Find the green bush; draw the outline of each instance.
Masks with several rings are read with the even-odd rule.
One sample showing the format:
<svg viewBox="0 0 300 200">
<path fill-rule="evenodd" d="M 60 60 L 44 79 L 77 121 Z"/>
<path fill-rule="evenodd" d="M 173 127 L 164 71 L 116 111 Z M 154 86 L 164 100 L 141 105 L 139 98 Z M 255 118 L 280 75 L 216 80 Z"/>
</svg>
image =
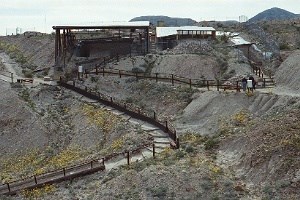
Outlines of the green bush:
<svg viewBox="0 0 300 200">
<path fill-rule="evenodd" d="M 219 140 L 216 138 L 209 138 L 204 144 L 205 151 L 206 150 L 211 150 L 217 148 L 219 144 Z"/>
</svg>

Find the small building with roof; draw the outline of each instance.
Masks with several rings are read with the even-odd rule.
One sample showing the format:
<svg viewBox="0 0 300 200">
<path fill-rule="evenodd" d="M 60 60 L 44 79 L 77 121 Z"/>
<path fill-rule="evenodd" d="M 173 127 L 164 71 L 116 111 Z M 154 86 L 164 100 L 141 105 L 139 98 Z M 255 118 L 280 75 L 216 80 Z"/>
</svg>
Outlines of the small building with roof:
<svg viewBox="0 0 300 200">
<path fill-rule="evenodd" d="M 216 31 L 213 27 L 209 27 L 189 26 L 183 26 L 179 27 L 156 27 L 156 43 L 164 49 L 174 47 L 174 45 L 176 45 L 178 40 L 185 39 L 191 39 L 189 38 L 198 39 L 215 39 L 216 37 Z"/>
</svg>

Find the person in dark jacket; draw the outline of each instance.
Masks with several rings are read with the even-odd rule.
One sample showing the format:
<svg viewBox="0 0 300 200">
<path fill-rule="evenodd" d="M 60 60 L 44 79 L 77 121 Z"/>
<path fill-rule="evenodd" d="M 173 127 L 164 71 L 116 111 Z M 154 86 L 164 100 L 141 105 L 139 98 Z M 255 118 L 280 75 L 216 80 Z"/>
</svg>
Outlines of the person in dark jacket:
<svg viewBox="0 0 300 200">
<path fill-rule="evenodd" d="M 247 85 L 247 81 L 246 77 L 243 77 L 242 82 L 242 86 L 244 93 L 246 90 Z"/>
</svg>

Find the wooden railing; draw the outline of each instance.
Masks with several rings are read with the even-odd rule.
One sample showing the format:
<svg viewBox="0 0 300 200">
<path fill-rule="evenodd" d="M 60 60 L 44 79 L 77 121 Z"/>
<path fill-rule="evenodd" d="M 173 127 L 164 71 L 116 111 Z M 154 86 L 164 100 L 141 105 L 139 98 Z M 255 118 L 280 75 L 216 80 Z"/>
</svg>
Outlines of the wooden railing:
<svg viewBox="0 0 300 200">
<path fill-rule="evenodd" d="M 218 91 L 222 89 L 225 90 L 235 90 L 239 92 L 241 88 L 241 80 L 236 81 L 228 80 L 215 80 L 199 79 L 195 79 L 187 78 L 179 76 L 173 74 L 151 73 L 145 73 L 133 72 L 116 69 L 110 69 L 94 67 L 96 68 L 92 70 L 85 70 L 84 74 L 85 78 L 87 78 L 89 74 L 93 74 L 105 76 L 106 75 L 112 75 L 120 77 L 118 78 L 127 77 L 135 77 L 137 81 L 141 79 L 147 79 L 154 80 L 157 82 L 170 82 L 173 86 L 175 83 L 179 84 L 183 84 L 188 85 L 191 89 L 191 87 L 206 88 L 210 91 L 211 87 L 215 87 Z M 271 84 L 269 85 L 274 84 L 273 79 L 266 78 L 262 78 L 262 82 L 261 87 L 265 88 L 269 83 Z"/>
<path fill-rule="evenodd" d="M 29 190 L 35 188 L 42 187 L 47 184 L 51 184 L 56 183 L 90 174 L 98 171 L 102 171 L 106 169 L 105 163 L 112 160 L 119 160 L 126 159 L 126 164 L 130 166 L 130 160 L 133 156 L 137 155 L 143 150 L 152 146 L 153 150 L 152 156 L 155 157 L 155 145 L 152 141 L 151 143 L 145 143 L 140 145 L 136 148 L 131 150 L 127 150 L 119 153 L 115 153 L 101 158 L 97 160 L 96 159 L 84 162 L 77 165 L 74 165 L 40 174 L 33 175 L 22 179 L 10 182 L 0 185 L 0 195 L 12 195 L 22 190 Z"/>
<path fill-rule="evenodd" d="M 149 123 L 153 125 L 168 134 L 169 138 L 173 140 L 172 141 L 171 146 L 175 148 L 179 148 L 179 141 L 176 132 L 175 128 L 167 121 L 160 121 L 157 116 L 156 112 L 150 113 L 143 111 L 139 108 L 131 104 L 115 100 L 114 98 L 107 95 L 102 94 L 99 92 L 89 88 L 85 86 L 82 89 L 80 85 L 76 86 L 76 82 L 74 81 L 70 84 L 60 79 L 59 84 L 60 85 L 66 88 L 74 91 L 88 98 L 96 100 L 105 105 L 108 106 L 125 113 L 127 115 L 132 117 Z"/>
</svg>

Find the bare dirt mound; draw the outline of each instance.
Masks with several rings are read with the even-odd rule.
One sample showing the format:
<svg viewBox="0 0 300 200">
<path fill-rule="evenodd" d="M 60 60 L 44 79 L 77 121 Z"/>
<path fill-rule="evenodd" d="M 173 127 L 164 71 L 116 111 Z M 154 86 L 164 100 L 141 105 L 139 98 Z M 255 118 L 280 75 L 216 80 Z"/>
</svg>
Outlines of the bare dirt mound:
<svg viewBox="0 0 300 200">
<path fill-rule="evenodd" d="M 277 85 L 280 87 L 286 88 L 290 90 L 295 92 L 299 92 L 300 90 L 299 78 L 300 76 L 300 64 L 299 66 L 300 60 L 300 50 L 296 51 L 287 58 L 280 66 L 277 71 L 275 75 L 275 80 Z"/>
<path fill-rule="evenodd" d="M 221 163 L 225 163 L 230 166 L 236 173 L 238 177 L 242 177 L 248 184 L 248 186 L 256 187 L 266 199 L 299 199 L 300 175 L 299 166 L 300 168 L 300 147 L 299 124 L 300 111 L 298 106 L 288 112 L 284 112 L 277 115 L 272 115 L 264 119 L 260 119 L 261 125 L 257 126 L 258 122 L 253 122 L 253 125 L 247 126 L 240 132 L 225 139 L 221 144 L 219 151 L 219 159 Z"/>
</svg>

